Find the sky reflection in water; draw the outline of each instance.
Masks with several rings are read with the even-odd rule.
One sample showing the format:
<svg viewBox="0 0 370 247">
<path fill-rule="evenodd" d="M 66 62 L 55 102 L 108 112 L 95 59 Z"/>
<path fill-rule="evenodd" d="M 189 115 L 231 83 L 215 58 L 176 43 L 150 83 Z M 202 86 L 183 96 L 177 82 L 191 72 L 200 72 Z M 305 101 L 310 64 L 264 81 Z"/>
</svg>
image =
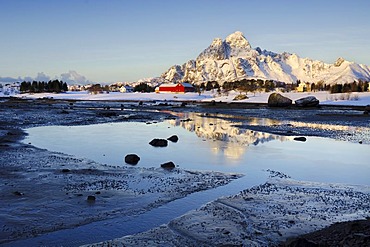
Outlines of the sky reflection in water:
<svg viewBox="0 0 370 247">
<path fill-rule="evenodd" d="M 223 119 L 204 116 L 194 113 L 185 114 L 179 114 L 180 118 L 162 123 L 115 123 L 73 127 L 55 126 L 33 128 L 26 130 L 29 134 L 25 141 L 42 148 L 88 158 L 103 163 L 121 166 L 126 165 L 123 160 L 126 154 L 135 153 L 142 157 L 137 167 L 157 167 L 164 162 L 172 161 L 181 168 L 196 170 L 213 170 L 225 172 L 239 172 L 252 176 L 263 170 L 269 169 L 281 171 L 296 179 L 327 182 L 336 182 L 358 184 L 369 184 L 370 168 L 368 161 L 370 157 L 369 146 L 324 138 L 308 137 L 306 143 L 293 141 L 293 137 L 282 136 L 238 128 L 234 126 L 246 121 L 250 124 L 279 124 L 275 120 L 261 119 L 248 120 L 242 118 L 240 122 L 233 122 Z M 168 147 L 162 148 L 156 148 L 147 144 L 154 138 L 167 138 L 175 134 L 180 138 L 177 143 L 169 143 Z"/>
</svg>

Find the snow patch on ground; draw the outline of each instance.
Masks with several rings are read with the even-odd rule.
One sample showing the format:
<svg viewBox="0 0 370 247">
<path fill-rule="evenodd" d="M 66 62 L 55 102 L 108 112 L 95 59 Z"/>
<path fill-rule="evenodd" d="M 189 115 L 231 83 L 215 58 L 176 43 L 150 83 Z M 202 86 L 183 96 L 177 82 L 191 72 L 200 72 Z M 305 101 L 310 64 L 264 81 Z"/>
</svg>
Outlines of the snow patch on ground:
<svg viewBox="0 0 370 247">
<path fill-rule="evenodd" d="M 195 93 L 176 94 L 174 93 L 120 93 L 114 92 L 107 94 L 90 94 L 87 92 L 70 92 L 57 94 L 51 93 L 29 94 L 18 94 L 13 96 L 24 98 L 34 99 L 43 98 L 48 98 L 68 100 L 84 100 L 115 101 L 184 101 L 205 102 L 209 102 L 213 101 L 220 102 L 257 103 L 267 103 L 270 93 L 260 92 L 262 93 L 248 93 L 247 95 L 248 99 L 236 101 L 233 99 L 241 92 L 232 91 L 226 94 L 219 94 L 214 91 L 209 91 L 201 94 Z M 370 105 L 370 92 L 330 94 L 329 92 L 319 91 L 321 92 L 296 92 L 280 93 L 294 101 L 309 96 L 315 96 L 320 102 L 320 104 L 335 105 L 350 105 L 363 106 Z"/>
</svg>

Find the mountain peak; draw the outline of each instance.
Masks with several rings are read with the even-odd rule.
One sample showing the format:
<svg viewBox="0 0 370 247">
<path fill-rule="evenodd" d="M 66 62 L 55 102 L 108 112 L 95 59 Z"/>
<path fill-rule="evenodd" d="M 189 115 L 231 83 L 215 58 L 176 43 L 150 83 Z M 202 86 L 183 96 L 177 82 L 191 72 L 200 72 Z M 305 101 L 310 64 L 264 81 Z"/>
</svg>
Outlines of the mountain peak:
<svg viewBox="0 0 370 247">
<path fill-rule="evenodd" d="M 238 48 L 251 49 L 251 46 L 247 39 L 244 36 L 242 32 L 238 31 L 235 32 L 226 37 L 225 41 L 230 45 L 230 47 L 234 48 Z"/>
<path fill-rule="evenodd" d="M 346 60 L 344 58 L 340 57 L 335 61 L 334 66 L 337 67 L 341 66 L 341 64 Z"/>
<path fill-rule="evenodd" d="M 221 38 L 215 38 L 212 43 L 211 46 L 212 47 L 217 47 L 222 46 L 222 42 L 223 42 Z"/>
<path fill-rule="evenodd" d="M 350 63 L 342 58 L 340 58 L 333 64 L 329 64 L 307 58 L 301 58 L 297 55 L 286 52 L 280 53 L 264 50 L 258 47 L 253 49 L 248 41 L 240 31 L 236 31 L 226 37 L 226 39 L 217 38 L 212 41 L 211 45 L 201 52 L 195 60 L 191 60 L 183 64 L 182 66 L 172 67 L 166 72 L 162 74 L 162 78 L 166 81 L 181 82 L 185 81 L 198 84 L 205 83 L 211 81 L 216 81 L 220 83 L 236 81 L 243 79 L 251 79 L 273 80 L 288 83 L 296 83 L 297 80 L 316 83 L 323 80 L 326 84 L 352 82 L 359 79 L 366 80 L 370 80 L 370 67 L 365 65 L 359 65 L 355 63 Z"/>
</svg>

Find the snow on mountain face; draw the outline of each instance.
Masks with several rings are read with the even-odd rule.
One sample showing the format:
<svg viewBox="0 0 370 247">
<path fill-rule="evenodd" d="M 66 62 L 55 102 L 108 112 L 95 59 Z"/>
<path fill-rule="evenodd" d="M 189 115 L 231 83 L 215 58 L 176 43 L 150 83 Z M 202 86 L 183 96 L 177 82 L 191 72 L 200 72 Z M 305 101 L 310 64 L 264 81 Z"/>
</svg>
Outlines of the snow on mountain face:
<svg viewBox="0 0 370 247">
<path fill-rule="evenodd" d="M 253 49 L 248 41 L 241 32 L 238 31 L 227 36 L 225 40 L 218 38 L 214 39 L 211 45 L 202 52 L 199 55 L 195 60 L 191 60 L 180 66 L 178 65 L 173 66 L 167 71 L 161 75 L 164 81 L 171 82 L 182 82 L 186 81 L 197 84 L 209 81 L 218 81 L 221 85 L 226 81 L 234 81 L 244 79 L 254 79 L 273 80 L 288 83 L 294 83 L 298 80 L 306 82 L 317 82 L 322 81 L 327 84 L 344 83 L 349 83 L 355 80 L 370 80 L 370 67 L 365 65 L 357 64 L 340 58 L 333 64 L 328 64 L 321 61 L 314 60 L 307 58 L 301 58 L 297 55 L 284 52 L 280 54 L 269 51 L 262 50 L 258 47 Z"/>
</svg>

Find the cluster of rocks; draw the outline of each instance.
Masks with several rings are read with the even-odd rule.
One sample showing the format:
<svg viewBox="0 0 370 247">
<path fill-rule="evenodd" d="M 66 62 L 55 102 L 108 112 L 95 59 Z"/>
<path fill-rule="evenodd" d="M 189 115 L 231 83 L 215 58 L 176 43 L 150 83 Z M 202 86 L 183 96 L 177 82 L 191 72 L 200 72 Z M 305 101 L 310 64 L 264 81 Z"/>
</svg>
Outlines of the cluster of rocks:
<svg viewBox="0 0 370 247">
<path fill-rule="evenodd" d="M 273 107 L 288 107 L 292 105 L 292 100 L 278 93 L 271 93 L 268 99 L 268 106 Z M 312 96 L 308 96 L 308 97 L 301 98 L 295 101 L 295 105 L 299 107 L 316 107 L 319 105 L 319 101 L 316 97 Z"/>
<path fill-rule="evenodd" d="M 156 138 L 150 141 L 149 144 L 154 147 L 167 147 L 168 145 L 168 141 L 170 141 L 174 143 L 178 142 L 179 139 L 177 135 L 173 135 L 166 139 L 162 139 Z M 137 165 L 140 160 L 140 157 L 136 154 L 127 154 L 125 157 L 125 163 L 132 165 Z M 160 166 L 165 169 L 172 169 L 176 167 L 174 163 L 172 161 L 161 164 Z"/>
</svg>

